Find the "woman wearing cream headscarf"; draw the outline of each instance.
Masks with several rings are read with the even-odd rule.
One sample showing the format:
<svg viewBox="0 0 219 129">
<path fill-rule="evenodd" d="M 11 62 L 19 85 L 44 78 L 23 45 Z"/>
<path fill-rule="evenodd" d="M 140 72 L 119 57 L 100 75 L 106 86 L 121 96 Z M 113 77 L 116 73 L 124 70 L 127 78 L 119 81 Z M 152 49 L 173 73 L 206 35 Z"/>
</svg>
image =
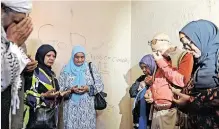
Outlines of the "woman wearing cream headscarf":
<svg viewBox="0 0 219 129">
<path fill-rule="evenodd" d="M 177 123 L 177 111 L 173 104 L 173 94 L 170 88 L 171 86 L 175 86 L 179 89 L 181 89 L 186 86 L 186 85 L 190 79 L 193 65 L 193 58 L 192 54 L 188 53 L 184 50 L 182 50 L 178 48 L 172 44 L 168 35 L 164 33 L 160 33 L 156 35 L 155 35 L 152 41 L 151 42 L 151 47 L 153 52 L 153 56 L 155 60 L 158 67 L 154 78 L 155 78 L 153 83 L 147 91 L 145 95 L 146 101 L 150 103 L 153 102 L 154 112 L 153 110 L 152 125 L 151 129 L 175 129 L 177 124 L 177 126 L 181 126 L 183 125 Z M 152 99 L 153 101 L 150 100 Z"/>
</svg>

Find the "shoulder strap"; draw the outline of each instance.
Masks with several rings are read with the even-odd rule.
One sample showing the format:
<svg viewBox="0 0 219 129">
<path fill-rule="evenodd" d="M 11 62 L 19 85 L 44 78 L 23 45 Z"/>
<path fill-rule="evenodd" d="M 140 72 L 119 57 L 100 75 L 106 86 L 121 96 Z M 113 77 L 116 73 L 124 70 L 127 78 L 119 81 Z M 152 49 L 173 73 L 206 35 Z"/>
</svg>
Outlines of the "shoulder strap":
<svg viewBox="0 0 219 129">
<path fill-rule="evenodd" d="M 184 56 L 187 54 L 187 51 L 184 51 L 183 50 L 176 52 L 176 53 L 171 55 L 171 59 L 172 67 L 177 68 L 178 70 L 179 66 L 179 65 Z M 167 79 L 170 84 L 176 88 L 180 88 L 176 85 L 175 85 Z"/>
<path fill-rule="evenodd" d="M 155 67 L 152 77 L 153 82 L 155 79 L 155 77 L 157 69 L 157 65 L 155 65 Z"/>
<path fill-rule="evenodd" d="M 178 69 L 180 63 L 183 58 L 187 53 L 186 51 L 182 51 L 178 56 L 175 56 L 175 58 L 171 58 L 172 64 L 172 66 Z"/>
<path fill-rule="evenodd" d="M 217 51 L 217 56 L 216 61 L 217 59 L 217 64 L 216 69 L 218 76 L 217 76 L 219 80 L 219 48 Z"/>
<path fill-rule="evenodd" d="M 94 82 L 95 85 L 95 79 L 94 78 L 92 69 L 91 64 L 93 62 L 89 62 L 89 67 L 90 73 Z"/>
<path fill-rule="evenodd" d="M 184 51 L 180 56 L 178 60 L 178 66 L 176 67 L 179 67 L 179 65 L 184 56 L 187 54 L 187 51 Z"/>
<path fill-rule="evenodd" d="M 55 88 L 57 91 L 56 87 L 57 89 L 55 81 L 55 77 L 56 76 L 52 75 L 52 83 L 51 81 L 53 88 Z"/>
</svg>

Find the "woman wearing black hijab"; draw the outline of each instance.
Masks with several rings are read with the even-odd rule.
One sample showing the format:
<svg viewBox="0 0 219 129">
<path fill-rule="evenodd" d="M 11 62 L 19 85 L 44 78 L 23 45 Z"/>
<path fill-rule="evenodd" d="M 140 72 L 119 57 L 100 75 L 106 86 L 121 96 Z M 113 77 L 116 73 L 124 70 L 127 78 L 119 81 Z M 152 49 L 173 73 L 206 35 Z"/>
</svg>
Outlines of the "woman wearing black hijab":
<svg viewBox="0 0 219 129">
<path fill-rule="evenodd" d="M 55 74 L 52 70 L 52 66 L 56 58 L 57 53 L 55 49 L 50 45 L 46 44 L 44 44 L 39 47 L 35 56 L 35 60 L 38 61 L 38 66 L 35 70 L 34 72 L 38 73 L 39 75 L 39 70 L 41 69 L 50 77 L 54 76 L 55 78 Z M 25 77 L 25 91 L 30 89 L 32 84 L 32 75 L 31 78 Z M 55 80 L 56 88 L 59 89 L 59 86 L 56 78 L 53 80 Z M 50 62 L 50 64 L 47 63 L 49 58 Z M 45 62 L 46 60 L 46 64 Z M 52 57 L 49 57 L 50 56 Z"/>
<path fill-rule="evenodd" d="M 38 118 L 37 110 L 42 110 L 42 111 L 46 110 L 53 109 L 57 110 L 58 99 L 57 99 L 60 95 L 59 89 L 59 85 L 57 79 L 55 78 L 55 74 L 52 70 L 52 67 L 56 58 L 57 53 L 55 49 L 50 45 L 45 44 L 45 45 L 40 46 L 37 51 L 35 58 L 38 62 L 38 67 L 34 70 L 33 74 L 32 79 L 28 80 L 26 84 L 26 96 L 25 103 L 26 108 L 24 118 L 24 126 L 25 124 L 27 129 L 55 129 L 57 126 L 57 118 L 56 113 L 53 113 L 53 118 L 52 118 L 46 122 L 45 119 L 41 122 Z"/>
</svg>

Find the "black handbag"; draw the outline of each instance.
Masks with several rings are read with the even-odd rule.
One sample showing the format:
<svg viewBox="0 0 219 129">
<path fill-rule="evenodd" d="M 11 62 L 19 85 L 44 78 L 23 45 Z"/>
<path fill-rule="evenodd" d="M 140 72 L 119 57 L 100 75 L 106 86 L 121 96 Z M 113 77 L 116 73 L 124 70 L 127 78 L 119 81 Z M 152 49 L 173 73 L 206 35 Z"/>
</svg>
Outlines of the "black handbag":
<svg viewBox="0 0 219 129">
<path fill-rule="evenodd" d="M 31 116 L 29 120 L 28 124 L 26 128 L 29 129 L 56 129 L 57 125 L 56 118 L 56 111 L 57 111 L 55 107 L 53 108 L 43 107 L 39 107 L 41 108 L 36 108 L 34 112 L 34 109 L 31 110 L 30 113 Z"/>
<path fill-rule="evenodd" d="M 94 101 L 94 106 L 95 110 L 102 110 L 106 108 L 107 107 L 107 103 L 104 97 L 108 96 L 107 95 L 107 94 L 101 91 L 102 92 L 98 92 L 95 96 Z M 97 90 L 95 86 L 95 81 L 92 70 L 91 63 L 90 61 L 89 63 L 89 67 L 90 73 L 94 82 L 94 85 L 93 85 L 96 90 Z"/>
<path fill-rule="evenodd" d="M 42 106 L 34 108 L 31 108 L 29 114 L 29 120 L 26 128 L 29 129 L 56 129 L 57 125 L 57 109 L 55 105 L 55 102 L 53 105 L 47 106 Z M 53 87 L 57 87 L 55 85 L 54 76 L 52 76 L 52 83 Z M 44 99 L 42 98 L 41 98 L 42 100 Z"/>
</svg>

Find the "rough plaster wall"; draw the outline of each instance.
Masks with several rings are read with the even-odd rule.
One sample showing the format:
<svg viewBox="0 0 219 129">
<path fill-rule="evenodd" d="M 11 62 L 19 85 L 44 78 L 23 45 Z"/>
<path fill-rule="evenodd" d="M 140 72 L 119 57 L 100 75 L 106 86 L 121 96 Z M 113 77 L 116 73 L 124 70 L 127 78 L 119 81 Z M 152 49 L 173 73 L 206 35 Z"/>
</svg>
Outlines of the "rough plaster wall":
<svg viewBox="0 0 219 129">
<path fill-rule="evenodd" d="M 217 17 L 219 13 L 219 0 L 188 0 L 184 1 L 180 0 L 171 1 L 167 0 L 157 1 L 135 1 L 129 2 L 125 1 L 117 3 L 109 0 L 108 3 L 96 2 L 81 2 L 77 1 L 71 2 L 56 2 L 54 3 L 35 1 L 32 15 L 34 23 L 34 31 L 28 41 L 28 53 L 34 54 L 37 48 L 41 44 L 41 40 L 51 42 L 55 47 L 59 53 L 55 67 L 55 70 L 58 74 L 63 64 L 67 63 L 69 58 L 71 49 L 74 44 L 83 44 L 87 42 L 85 46 L 90 54 L 88 58 L 98 65 L 99 70 L 101 70 L 105 85 L 105 91 L 108 92 L 108 99 L 109 105 L 107 110 L 98 113 L 98 129 L 132 129 L 131 116 L 131 102 L 129 97 L 128 90 L 131 85 L 140 74 L 140 70 L 138 66 L 138 62 L 143 55 L 151 52 L 150 48 L 147 44 L 150 39 L 158 32 L 165 32 L 170 35 L 173 43 L 180 46 L 178 39 L 178 32 L 184 25 L 190 21 L 202 18 L 211 20 L 219 26 L 219 18 Z M 131 62 L 123 62 L 121 61 L 115 62 L 111 60 L 104 60 L 99 57 L 106 56 L 113 58 L 115 57 L 126 59 Z M 54 26 L 46 25 L 39 34 L 40 27 L 46 24 L 51 24 Z M 69 37 L 69 32 L 75 33 Z"/>
<path fill-rule="evenodd" d="M 92 61 L 97 67 L 102 77 L 105 86 L 104 91 L 108 94 L 107 98 L 108 106 L 104 111 L 98 111 L 97 116 L 97 129 L 127 129 L 131 128 L 131 107 L 130 98 L 128 92 L 129 86 L 128 84 L 129 76 L 128 72 L 130 67 L 131 25 L 131 1 L 108 1 L 104 2 L 100 1 L 34 1 L 33 6 L 33 11 L 31 14 L 34 26 L 34 30 L 27 43 L 28 51 L 34 57 L 36 50 L 41 44 L 46 43 L 53 45 L 56 49 L 58 54 L 53 68 L 58 77 L 61 69 L 69 60 L 73 46 L 79 44 L 85 47 L 87 52 L 86 59 L 88 61 Z"/>
<path fill-rule="evenodd" d="M 179 41 L 178 34 L 179 30 L 190 21 L 200 19 L 205 19 L 213 21 L 219 27 L 219 0 L 185 0 L 187 1 L 179 0 L 175 1 L 165 0 L 155 1 L 133 1 L 132 4 L 132 46 L 131 48 L 132 66 L 136 64 L 144 54 L 151 53 L 151 49 L 148 45 L 148 41 L 151 40 L 156 33 L 163 32 L 167 33 L 170 36 L 172 43 L 182 46 Z"/>
</svg>

